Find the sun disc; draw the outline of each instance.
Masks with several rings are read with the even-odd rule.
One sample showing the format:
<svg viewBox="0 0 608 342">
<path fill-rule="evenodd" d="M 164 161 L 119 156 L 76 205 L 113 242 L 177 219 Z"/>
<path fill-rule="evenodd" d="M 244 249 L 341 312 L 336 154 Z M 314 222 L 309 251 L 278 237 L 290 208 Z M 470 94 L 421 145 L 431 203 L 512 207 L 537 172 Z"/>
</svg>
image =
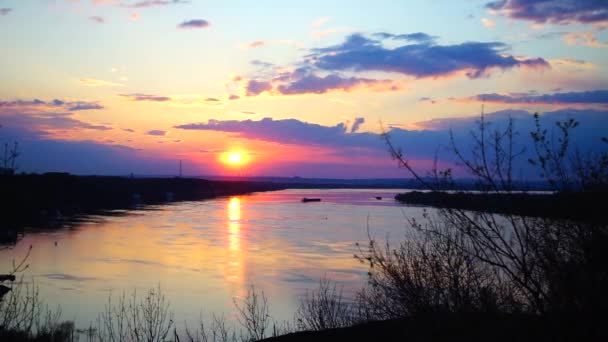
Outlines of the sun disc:
<svg viewBox="0 0 608 342">
<path fill-rule="evenodd" d="M 227 159 L 230 164 L 238 164 L 242 162 L 242 155 L 239 153 L 234 152 L 229 154 Z"/>
</svg>

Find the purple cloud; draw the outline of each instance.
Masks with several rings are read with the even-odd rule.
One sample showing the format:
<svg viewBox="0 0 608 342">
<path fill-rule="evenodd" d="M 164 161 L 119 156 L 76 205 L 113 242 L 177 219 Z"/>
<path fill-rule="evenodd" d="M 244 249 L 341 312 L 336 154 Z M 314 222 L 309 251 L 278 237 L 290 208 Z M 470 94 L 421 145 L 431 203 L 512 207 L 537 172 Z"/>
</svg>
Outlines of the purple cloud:
<svg viewBox="0 0 608 342">
<path fill-rule="evenodd" d="M 103 17 L 97 16 L 90 16 L 89 19 L 90 20 L 96 23 L 101 24 L 105 23 L 105 19 Z"/>
<path fill-rule="evenodd" d="M 8 109 L 0 107 L 0 117 L 5 127 L 16 127 L 31 131 L 36 131 L 42 135 L 49 135 L 54 131 L 58 131 L 77 129 L 84 129 L 104 131 L 112 130 L 112 127 L 105 125 L 89 123 L 72 117 L 72 113 L 34 113 L 22 110 L 16 110 L 13 108 Z"/>
<path fill-rule="evenodd" d="M 249 80 L 246 85 L 246 92 L 247 96 L 254 96 L 266 91 L 286 95 L 309 94 L 322 94 L 333 91 L 350 91 L 356 88 L 364 87 L 377 89 L 390 90 L 396 90 L 400 88 L 396 83 L 390 80 L 379 80 L 367 78 L 355 77 L 346 77 L 336 73 L 332 73 L 320 75 L 311 67 L 302 67 L 291 71 L 281 72 L 267 81 Z"/>
<path fill-rule="evenodd" d="M 247 96 L 254 96 L 258 95 L 263 92 L 272 90 L 272 86 L 271 82 L 253 80 L 249 80 L 247 83 L 246 88 L 246 92 Z"/>
<path fill-rule="evenodd" d="M 236 100 L 240 99 L 240 96 L 234 94 L 230 94 L 228 99 L 231 100 Z"/>
<path fill-rule="evenodd" d="M 206 98 L 205 101 L 210 102 L 219 102 L 220 100 L 216 98 L 208 97 L 210 98 Z"/>
<path fill-rule="evenodd" d="M 42 118 L 47 122 L 40 122 L 43 124 L 48 124 L 54 128 L 58 128 L 71 129 L 77 128 L 103 131 L 112 130 L 113 128 L 105 125 L 93 124 L 65 116 L 52 116 L 54 117 Z"/>
<path fill-rule="evenodd" d="M 252 65 L 262 68 L 262 69 L 266 68 L 267 69 L 271 69 L 276 67 L 276 65 L 272 63 L 259 60 L 253 60 L 249 63 Z"/>
<path fill-rule="evenodd" d="M 201 19 L 194 19 L 187 21 L 183 22 L 176 27 L 179 29 L 200 29 L 208 27 L 210 25 L 208 21 Z"/>
<path fill-rule="evenodd" d="M 419 32 L 407 34 L 393 34 L 385 32 L 379 32 L 372 35 L 374 36 L 383 39 L 401 40 L 410 41 L 418 43 L 429 43 L 434 42 L 437 37 L 429 35 L 425 33 Z"/>
<path fill-rule="evenodd" d="M 582 1 L 570 0 L 501 0 L 489 2 L 485 6 L 489 9 L 494 10 L 511 18 L 532 21 L 538 23 L 568 24 L 571 23 L 599 23 L 608 21 L 608 7 L 605 0 L 586 0 Z"/>
<path fill-rule="evenodd" d="M 69 172 L 74 174 L 101 175 L 127 175 L 133 172 L 149 174 L 171 174 L 173 167 L 167 167 L 168 161 L 159 156 L 154 159 L 146 158 L 139 154 L 139 150 L 127 146 L 114 143 L 107 139 L 99 141 L 84 140 L 76 141 L 68 141 L 50 138 L 45 132 L 33 131 L 30 127 L 19 126 L 17 121 L 9 121 L 7 117 L 2 116 L 2 120 L 5 125 L 0 130 L 2 137 L 8 141 L 18 141 L 20 149 L 23 153 L 19 156 L 18 165 L 19 171 L 30 172 Z M 33 124 L 30 120 L 21 124 Z M 18 117 L 23 119 L 24 115 Z"/>
<path fill-rule="evenodd" d="M 434 104 L 437 102 L 432 98 L 428 97 L 421 97 L 417 100 L 420 102 L 428 102 Z"/>
<path fill-rule="evenodd" d="M 333 91 L 350 91 L 357 88 L 365 88 L 381 91 L 395 91 L 401 89 L 402 80 L 396 79 L 371 79 L 348 74 L 360 72 L 381 72 L 404 75 L 419 78 L 448 77 L 460 72 L 472 79 L 488 76 L 491 70 L 506 70 L 518 67 L 537 68 L 550 68 L 549 62 L 541 58 L 532 58 L 516 57 L 507 53 L 510 47 L 502 42 L 469 42 L 451 45 L 439 45 L 435 43 L 436 37 L 420 32 L 405 34 L 395 34 L 381 32 L 371 35 L 379 39 L 370 38 L 360 34 L 353 34 L 347 37 L 342 44 L 312 49 L 305 59 L 296 64 L 299 67 L 292 71 L 285 71 L 273 64 L 255 60 L 250 63 L 261 68 L 254 77 L 245 84 L 246 96 L 255 96 L 265 92 L 287 95 L 302 94 L 321 94 Z M 387 47 L 382 44 L 387 38 L 398 42 L 397 47 Z"/>
<path fill-rule="evenodd" d="M 514 104 L 608 104 L 608 90 L 591 90 L 593 91 L 570 92 L 536 95 L 538 94 L 512 94 L 504 95 L 493 93 L 477 95 L 469 99 L 486 102 L 492 102 Z"/>
<path fill-rule="evenodd" d="M 370 156 L 376 156 L 380 153 L 386 153 L 386 146 L 380 134 L 364 132 L 356 132 L 360 124 L 364 122 L 363 118 L 355 119 L 355 131 L 351 130 L 344 123 L 340 123 L 334 126 L 325 126 L 293 119 L 275 120 L 271 118 L 264 118 L 260 120 L 210 120 L 206 123 L 194 123 L 175 126 L 176 129 L 211 131 L 218 131 L 232 134 L 240 138 L 261 140 L 276 143 L 308 146 L 312 145 L 339 149 L 342 154 L 356 153 L 360 155 L 364 153 Z M 417 146 L 416 154 L 421 155 L 427 154 L 431 155 L 436 148 L 435 144 L 440 134 L 447 134 L 428 131 L 408 131 L 394 128 L 390 131 L 397 139 L 400 144 L 402 143 L 408 146 Z"/>
<path fill-rule="evenodd" d="M 55 99 L 48 102 L 37 99 L 32 100 L 0 101 L 0 109 L 4 108 L 25 109 L 30 109 L 35 108 L 53 110 L 61 109 L 72 112 L 72 111 L 93 110 L 99 110 L 105 108 L 97 102 L 79 101 L 72 102 Z"/>
<path fill-rule="evenodd" d="M 156 6 L 163 6 L 175 4 L 185 4 L 190 3 L 190 1 L 182 0 L 148 0 L 144 1 L 140 1 L 132 4 L 122 4 L 123 7 L 130 8 L 144 8 Z"/>
<path fill-rule="evenodd" d="M 164 130 L 150 130 L 146 132 L 146 135 L 159 136 L 164 136 L 168 135 L 168 132 Z"/>
<path fill-rule="evenodd" d="M 11 8 L 0 8 L 0 16 L 4 16 L 9 14 L 13 9 Z"/>
<path fill-rule="evenodd" d="M 377 80 L 365 78 L 351 77 L 345 78 L 337 74 L 332 74 L 322 77 L 312 74 L 308 74 L 289 83 L 277 87 L 278 92 L 285 95 L 304 94 L 322 94 L 334 90 L 341 90 L 348 91 L 356 87 L 363 86 L 372 86 L 381 83 L 390 83 L 390 81 Z"/>
<path fill-rule="evenodd" d="M 93 102 L 85 102 L 79 101 L 81 102 L 73 102 L 69 103 L 68 111 L 72 111 L 93 110 L 99 110 L 104 108 L 103 106 Z"/>
<path fill-rule="evenodd" d="M 131 101 L 142 102 L 164 102 L 169 101 L 172 99 L 170 97 L 153 95 L 138 93 L 134 93 L 130 94 L 119 94 L 119 96 L 126 98 Z"/>
<path fill-rule="evenodd" d="M 365 123 L 365 119 L 363 117 L 360 117 L 356 118 L 351 128 L 350 133 L 355 133 L 359 129 L 361 124 Z"/>
<path fill-rule="evenodd" d="M 309 123 L 293 119 L 279 120 L 265 118 L 260 120 L 210 120 L 205 123 L 194 123 L 174 126 L 178 129 L 225 132 L 234 137 L 260 140 L 281 144 L 324 147 L 334 149 L 337 156 L 346 157 L 376 157 L 384 155 L 388 156 L 382 136 L 377 133 L 349 131 L 346 125 L 342 123 L 332 126 L 327 126 Z M 450 133 L 454 134 L 457 143 L 467 146 L 471 141 L 470 132 L 475 129 L 479 116 L 475 114 L 467 117 L 446 118 L 417 123 L 419 130 L 409 130 L 389 126 L 388 133 L 395 146 L 402 147 L 406 156 L 415 160 L 433 160 L 439 150 L 440 161 L 451 163 L 452 154 L 443 152 L 450 143 Z M 571 135 L 572 145 L 586 151 L 595 151 L 608 148 L 601 144 L 600 140 L 608 129 L 608 111 L 580 110 L 567 109 L 541 114 L 541 120 L 544 127 L 555 127 L 555 121 L 573 118 L 580 122 L 582 128 L 573 131 Z M 518 151 L 521 147 L 532 154 L 534 148 L 528 134 L 535 129 L 535 122 L 531 112 L 516 110 L 506 110 L 487 114 L 485 119 L 492 124 L 492 129 L 506 127 L 509 119 L 514 118 L 514 129 L 521 134 L 516 142 Z M 531 155 L 521 157 L 514 169 L 534 177 L 538 176 L 526 161 Z"/>
<path fill-rule="evenodd" d="M 176 129 L 221 131 L 231 133 L 235 133 L 244 138 L 256 139 L 286 143 L 291 144 L 305 143 L 312 144 L 324 142 L 347 135 L 347 127 L 342 123 L 331 127 L 299 121 L 295 119 L 275 120 L 271 118 L 264 118 L 258 121 L 250 120 L 239 121 L 237 120 L 210 120 L 206 123 L 199 123 L 187 124 L 175 126 Z"/>
<path fill-rule="evenodd" d="M 463 71 L 470 78 L 478 78 L 487 74 L 490 69 L 495 68 L 503 70 L 524 66 L 528 67 L 545 68 L 549 67 L 549 63 L 541 58 L 518 59 L 506 53 L 508 45 L 498 42 L 469 42 L 452 45 L 437 45 L 431 42 L 417 43 L 402 45 L 395 48 L 385 48 L 380 41 L 367 38 L 359 34 L 352 34 L 342 44 L 330 47 L 314 49 L 312 54 L 308 55 L 314 66 L 320 69 L 331 71 L 377 71 L 397 73 L 412 76 L 418 78 L 448 76 L 456 72 Z"/>
</svg>

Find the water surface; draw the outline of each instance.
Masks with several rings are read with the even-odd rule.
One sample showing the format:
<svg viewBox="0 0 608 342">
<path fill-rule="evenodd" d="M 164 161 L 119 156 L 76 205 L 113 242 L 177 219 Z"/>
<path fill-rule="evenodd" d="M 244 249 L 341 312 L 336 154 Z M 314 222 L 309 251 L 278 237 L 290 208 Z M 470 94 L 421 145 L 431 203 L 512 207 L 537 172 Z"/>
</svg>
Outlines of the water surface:
<svg viewBox="0 0 608 342">
<path fill-rule="evenodd" d="M 159 285 L 170 302 L 177 321 L 196 321 L 201 314 L 223 313 L 232 318 L 234 299 L 242 298 L 251 284 L 264 291 L 269 300 L 272 316 L 278 320 L 291 319 L 301 296 L 308 290 L 316 287 L 320 277 L 325 276 L 339 283 L 346 293 L 351 293 L 365 284 L 367 268 L 352 257 L 358 250 L 354 243 L 368 243 L 368 231 L 376 238 L 402 239 L 407 228 L 406 217 L 420 217 L 422 208 L 401 205 L 392 199 L 399 190 L 287 190 L 194 202 L 183 202 L 128 211 L 121 216 L 95 217 L 89 222 L 51 232 L 27 234 L 14 249 L 0 252 L 0 270 L 9 269 L 11 259 L 19 259 L 31 244 L 33 248 L 28 261 L 30 267 L 25 273 L 26 280 L 37 282 L 43 300 L 52 307 L 60 305 L 64 319 L 74 319 L 78 327 L 85 327 L 95 320 L 107 302 L 109 294 L 115 295 L 136 290 L 141 292 Z M 322 202 L 301 203 L 302 197 L 322 197 Z"/>
</svg>

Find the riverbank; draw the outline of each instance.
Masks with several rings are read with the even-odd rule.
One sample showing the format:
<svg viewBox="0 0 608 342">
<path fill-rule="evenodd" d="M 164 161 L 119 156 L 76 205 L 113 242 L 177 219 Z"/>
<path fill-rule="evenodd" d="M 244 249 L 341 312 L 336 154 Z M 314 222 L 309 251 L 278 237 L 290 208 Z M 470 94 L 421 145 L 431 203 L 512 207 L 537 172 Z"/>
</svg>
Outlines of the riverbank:
<svg viewBox="0 0 608 342">
<path fill-rule="evenodd" d="M 407 204 L 467 210 L 550 218 L 556 218 L 587 222 L 606 222 L 607 218 L 605 213 L 608 208 L 608 192 L 603 191 L 591 192 L 551 193 L 513 193 L 509 194 L 460 192 L 449 193 L 440 191 L 436 192 L 427 192 L 414 191 L 406 193 L 402 193 L 395 196 L 396 201 Z"/>
<path fill-rule="evenodd" d="M 284 185 L 267 182 L 225 181 L 212 181 L 194 178 L 139 178 L 100 176 L 78 176 L 59 173 L 38 175 L 20 175 L 0 176 L 3 215 L 0 230 L 0 242 L 11 243 L 24 228 L 43 228 L 59 224 L 82 215 L 96 214 L 121 209 L 129 209 L 146 205 L 181 201 L 202 200 L 222 196 L 240 195 L 255 192 L 285 189 Z"/>
<path fill-rule="evenodd" d="M 297 332 L 276 337 L 260 340 L 260 342 L 296 342 L 313 341 L 318 342 L 341 341 L 408 341 L 412 342 L 421 341 L 502 341 L 506 342 L 517 341 L 605 341 L 608 336 L 608 332 L 605 328 L 606 319 L 602 317 L 587 319 L 580 317 L 546 317 L 518 314 L 479 313 L 461 314 L 419 314 L 408 318 L 369 322 L 349 327 L 314 331 Z"/>
</svg>

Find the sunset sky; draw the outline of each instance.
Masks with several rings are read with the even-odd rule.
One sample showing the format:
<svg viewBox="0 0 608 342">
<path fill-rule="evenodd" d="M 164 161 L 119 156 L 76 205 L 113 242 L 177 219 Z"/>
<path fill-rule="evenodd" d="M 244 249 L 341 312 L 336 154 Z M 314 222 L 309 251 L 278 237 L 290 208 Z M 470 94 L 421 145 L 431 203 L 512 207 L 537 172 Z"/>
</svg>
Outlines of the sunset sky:
<svg viewBox="0 0 608 342">
<path fill-rule="evenodd" d="M 530 113 L 541 112 L 547 123 L 570 116 L 582 122 L 575 139 L 586 150 L 605 148 L 598 139 L 608 134 L 608 6 L 605 0 L 574 1 L 488 0 L 375 1 L 97 0 L 0 0 L 0 142 L 19 143 L 18 171 L 31 172 L 61 171 L 83 174 L 171 175 L 177 173 L 180 158 L 186 175 L 218 175 L 362 178 L 408 176 L 392 162 L 379 133 L 385 128 L 418 168 L 429 168 L 436 152 L 447 161 L 450 156 L 441 151 L 451 129 L 465 137 L 483 107 L 490 120 L 502 121 L 513 116 L 524 140 L 532 124 Z"/>
</svg>

